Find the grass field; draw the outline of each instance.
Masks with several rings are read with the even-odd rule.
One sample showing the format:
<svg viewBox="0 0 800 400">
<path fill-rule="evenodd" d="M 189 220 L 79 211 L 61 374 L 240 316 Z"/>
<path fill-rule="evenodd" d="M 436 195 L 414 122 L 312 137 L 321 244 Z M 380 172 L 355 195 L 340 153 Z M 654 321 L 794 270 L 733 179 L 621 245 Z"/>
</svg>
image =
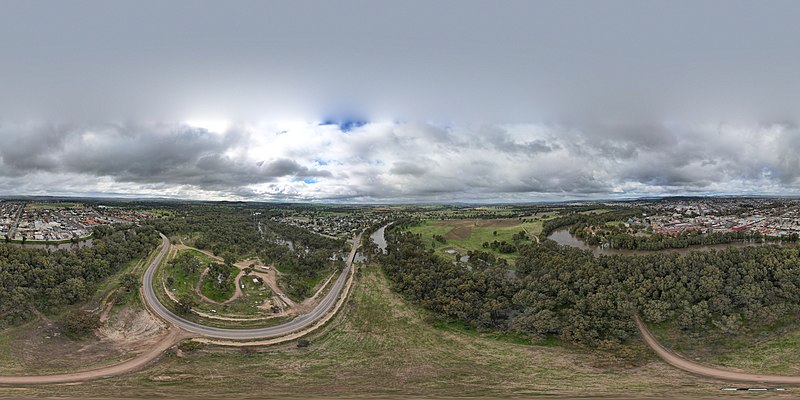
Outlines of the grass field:
<svg viewBox="0 0 800 400">
<path fill-rule="evenodd" d="M 11 370 L 17 367 L 17 362 L 15 358 L 12 353 L 12 341 L 8 332 L 2 331 L 4 332 L 0 332 L 0 371 L 5 370 Z"/>
<path fill-rule="evenodd" d="M 563 396 L 604 396 L 637 398 L 664 395 L 669 397 L 716 396 L 724 383 L 695 377 L 650 359 L 635 366 L 622 367 L 610 360 L 582 351 L 555 346 L 533 346 L 485 337 L 479 333 L 466 333 L 450 326 L 439 329 L 429 323 L 427 314 L 411 306 L 391 291 L 382 273 L 374 267 L 359 273 L 351 299 L 326 332 L 310 338 L 311 346 L 302 350 L 293 344 L 263 348 L 252 354 L 232 349 L 211 347 L 179 357 L 171 353 L 145 370 L 130 375 L 77 385 L 53 385 L 33 386 L 17 392 L 0 387 L 0 396 L 103 397 L 111 387 L 117 397 L 164 397 L 183 398 L 216 397 L 255 398 L 314 397 L 441 397 L 490 396 L 498 397 Z"/>
<path fill-rule="evenodd" d="M 330 275 L 333 270 L 329 267 L 319 271 L 314 275 L 310 277 L 302 279 L 301 281 L 305 286 L 309 288 L 305 296 L 309 297 L 314 294 Z M 277 280 L 280 287 L 291 300 L 297 302 L 302 302 L 304 298 L 296 295 L 290 290 L 288 276 L 296 272 L 292 269 L 283 267 L 279 271 L 283 274 L 278 276 Z"/>
<path fill-rule="evenodd" d="M 177 253 L 188 252 L 200 260 L 200 267 L 197 271 L 191 272 L 187 272 L 181 269 L 174 267 L 168 263 L 164 263 L 159 269 L 158 274 L 164 281 L 168 277 L 173 277 L 173 285 L 167 285 L 168 289 L 172 290 L 175 296 L 179 298 L 184 295 L 195 295 L 195 286 L 198 281 L 203 269 L 211 263 L 217 262 L 205 254 L 195 250 L 182 250 Z M 157 283 L 162 280 L 156 280 Z"/>
<path fill-rule="evenodd" d="M 662 324 L 651 328 L 654 333 L 664 345 L 677 351 L 687 358 L 701 360 L 705 363 L 752 372 L 785 375 L 800 375 L 800 365 L 796 362 L 800 357 L 800 328 L 795 325 L 789 325 L 777 324 L 769 326 L 764 326 L 749 334 L 733 335 L 715 334 L 693 335 L 683 332 L 670 324 Z"/>
<path fill-rule="evenodd" d="M 162 209 L 147 209 L 142 211 L 159 217 L 171 217 L 175 215 L 174 211 Z"/>
<path fill-rule="evenodd" d="M 220 287 L 218 284 L 217 276 L 211 276 L 215 274 L 210 272 L 205 275 L 201 287 L 202 294 L 214 301 L 222 302 L 231 298 L 235 290 L 235 276 L 239 273 L 239 269 L 235 267 L 229 267 L 229 276 L 222 282 L 224 286 Z"/>
<path fill-rule="evenodd" d="M 531 239 L 542 231 L 542 221 L 552 218 L 556 213 L 537 214 L 536 218 L 525 218 L 526 223 L 519 219 L 459 220 L 428 220 L 417 226 L 409 228 L 410 232 L 420 234 L 423 241 L 428 248 L 434 247 L 437 254 L 450 259 L 454 258 L 456 253 L 462 255 L 471 250 L 476 250 L 493 252 L 497 256 L 512 260 L 516 254 L 505 254 L 482 247 L 484 242 L 503 241 L 520 244 L 531 240 L 513 242 L 512 236 L 524 230 Z M 443 244 L 432 239 L 435 234 L 445 237 L 446 243 Z"/>
</svg>

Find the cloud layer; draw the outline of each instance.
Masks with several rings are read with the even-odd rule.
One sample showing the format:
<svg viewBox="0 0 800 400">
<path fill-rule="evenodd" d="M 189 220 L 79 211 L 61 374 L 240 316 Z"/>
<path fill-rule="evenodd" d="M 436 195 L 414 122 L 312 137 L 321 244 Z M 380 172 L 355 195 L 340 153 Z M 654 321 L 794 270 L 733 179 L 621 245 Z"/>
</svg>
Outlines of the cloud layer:
<svg viewBox="0 0 800 400">
<path fill-rule="evenodd" d="M 384 202 L 389 201 L 529 201 L 586 198 L 606 198 L 669 194 L 764 193 L 792 194 L 800 190 L 800 129 L 789 124 L 713 125 L 680 126 L 664 125 L 589 125 L 581 126 L 518 124 L 442 125 L 392 122 L 357 124 L 237 124 L 220 133 L 184 124 L 110 124 L 91 126 L 32 124 L 0 124 L 0 192 L 10 194 L 87 194 L 148 195 L 211 199 Z"/>
<path fill-rule="evenodd" d="M 614 0 L 602 1 L 453 0 L 425 1 L 214 1 L 208 0 L 39 2 L 11 0 L 4 2 L 0 22 L 0 194 L 130 194 L 219 199 L 361 201 L 544 200 L 689 193 L 797 193 L 800 107 L 799 1 L 754 2 L 745 0 L 665 1 Z"/>
</svg>

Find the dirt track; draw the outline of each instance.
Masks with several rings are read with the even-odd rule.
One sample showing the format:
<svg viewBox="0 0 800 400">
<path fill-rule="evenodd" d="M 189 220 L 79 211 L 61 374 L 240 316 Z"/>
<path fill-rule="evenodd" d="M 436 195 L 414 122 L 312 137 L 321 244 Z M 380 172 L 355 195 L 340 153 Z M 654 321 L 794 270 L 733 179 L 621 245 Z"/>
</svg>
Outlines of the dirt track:
<svg viewBox="0 0 800 400">
<path fill-rule="evenodd" d="M 149 351 L 130 360 L 117 364 L 92 370 L 70 373 L 49 375 L 29 376 L 0 376 L 0 384 L 49 384 L 75 382 L 93 380 L 135 371 L 143 367 L 160 356 L 165 351 L 172 346 L 188 336 L 188 335 L 177 328 L 171 328 L 163 338 L 153 345 Z"/>
<path fill-rule="evenodd" d="M 800 376 L 792 376 L 768 375 L 745 373 L 711 367 L 692 362 L 681 357 L 673 353 L 661 345 L 637 315 L 635 321 L 642 337 L 648 346 L 654 350 L 661 359 L 677 368 L 695 374 L 711 378 L 739 382 L 749 382 L 783 384 L 800 384 Z"/>
</svg>

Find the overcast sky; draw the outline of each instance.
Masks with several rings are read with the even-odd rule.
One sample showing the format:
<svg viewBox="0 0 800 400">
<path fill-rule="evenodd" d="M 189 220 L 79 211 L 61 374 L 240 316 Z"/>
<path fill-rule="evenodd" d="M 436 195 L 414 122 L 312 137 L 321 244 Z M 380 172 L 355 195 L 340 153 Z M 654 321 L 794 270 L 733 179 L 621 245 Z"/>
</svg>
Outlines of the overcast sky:
<svg viewBox="0 0 800 400">
<path fill-rule="evenodd" d="M 25 1 L 2 1 L 0 11 L 0 195 L 140 195 L 184 198 L 354 202 L 417 201 L 529 201 L 695 194 L 800 194 L 800 22 L 800 1 L 751 1 L 335 1 Z"/>
</svg>

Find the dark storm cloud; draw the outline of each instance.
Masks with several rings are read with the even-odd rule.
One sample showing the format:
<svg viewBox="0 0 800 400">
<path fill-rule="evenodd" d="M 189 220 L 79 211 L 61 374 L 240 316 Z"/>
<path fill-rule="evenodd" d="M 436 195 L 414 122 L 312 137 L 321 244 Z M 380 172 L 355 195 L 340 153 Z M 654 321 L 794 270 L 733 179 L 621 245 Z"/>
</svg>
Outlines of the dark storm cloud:
<svg viewBox="0 0 800 400">
<path fill-rule="evenodd" d="M 373 123 L 345 131 L 336 126 L 301 125 L 284 131 L 238 125 L 217 133 L 183 124 L 27 125 L 0 124 L 0 142 L 14 145 L 0 147 L 0 184 L 11 193 L 94 192 L 169 194 L 177 197 L 371 201 L 532 199 L 581 198 L 687 193 L 769 192 L 792 193 L 800 191 L 800 130 L 789 124 L 714 125 L 594 124 L 584 126 L 491 124 L 438 126 L 418 123 Z"/>
<path fill-rule="evenodd" d="M 391 168 L 389 172 L 398 175 L 411 175 L 417 177 L 424 175 L 429 169 L 424 166 L 410 163 L 401 161 L 401 162 L 394 163 L 393 167 Z"/>
<path fill-rule="evenodd" d="M 7 145 L 0 146 L 0 175 L 13 176 L 35 173 L 63 174 L 70 173 L 112 178 L 116 181 L 155 184 L 190 185 L 209 190 L 231 190 L 245 185 L 268 182 L 280 177 L 289 176 L 299 178 L 330 176 L 330 172 L 305 167 L 293 160 L 282 158 L 253 162 L 238 155 L 248 143 L 247 136 L 236 129 L 219 134 L 183 125 L 161 125 L 154 126 L 134 125 L 107 125 L 88 127 L 66 126 L 7 126 L 0 130 L 0 140 Z"/>
</svg>

